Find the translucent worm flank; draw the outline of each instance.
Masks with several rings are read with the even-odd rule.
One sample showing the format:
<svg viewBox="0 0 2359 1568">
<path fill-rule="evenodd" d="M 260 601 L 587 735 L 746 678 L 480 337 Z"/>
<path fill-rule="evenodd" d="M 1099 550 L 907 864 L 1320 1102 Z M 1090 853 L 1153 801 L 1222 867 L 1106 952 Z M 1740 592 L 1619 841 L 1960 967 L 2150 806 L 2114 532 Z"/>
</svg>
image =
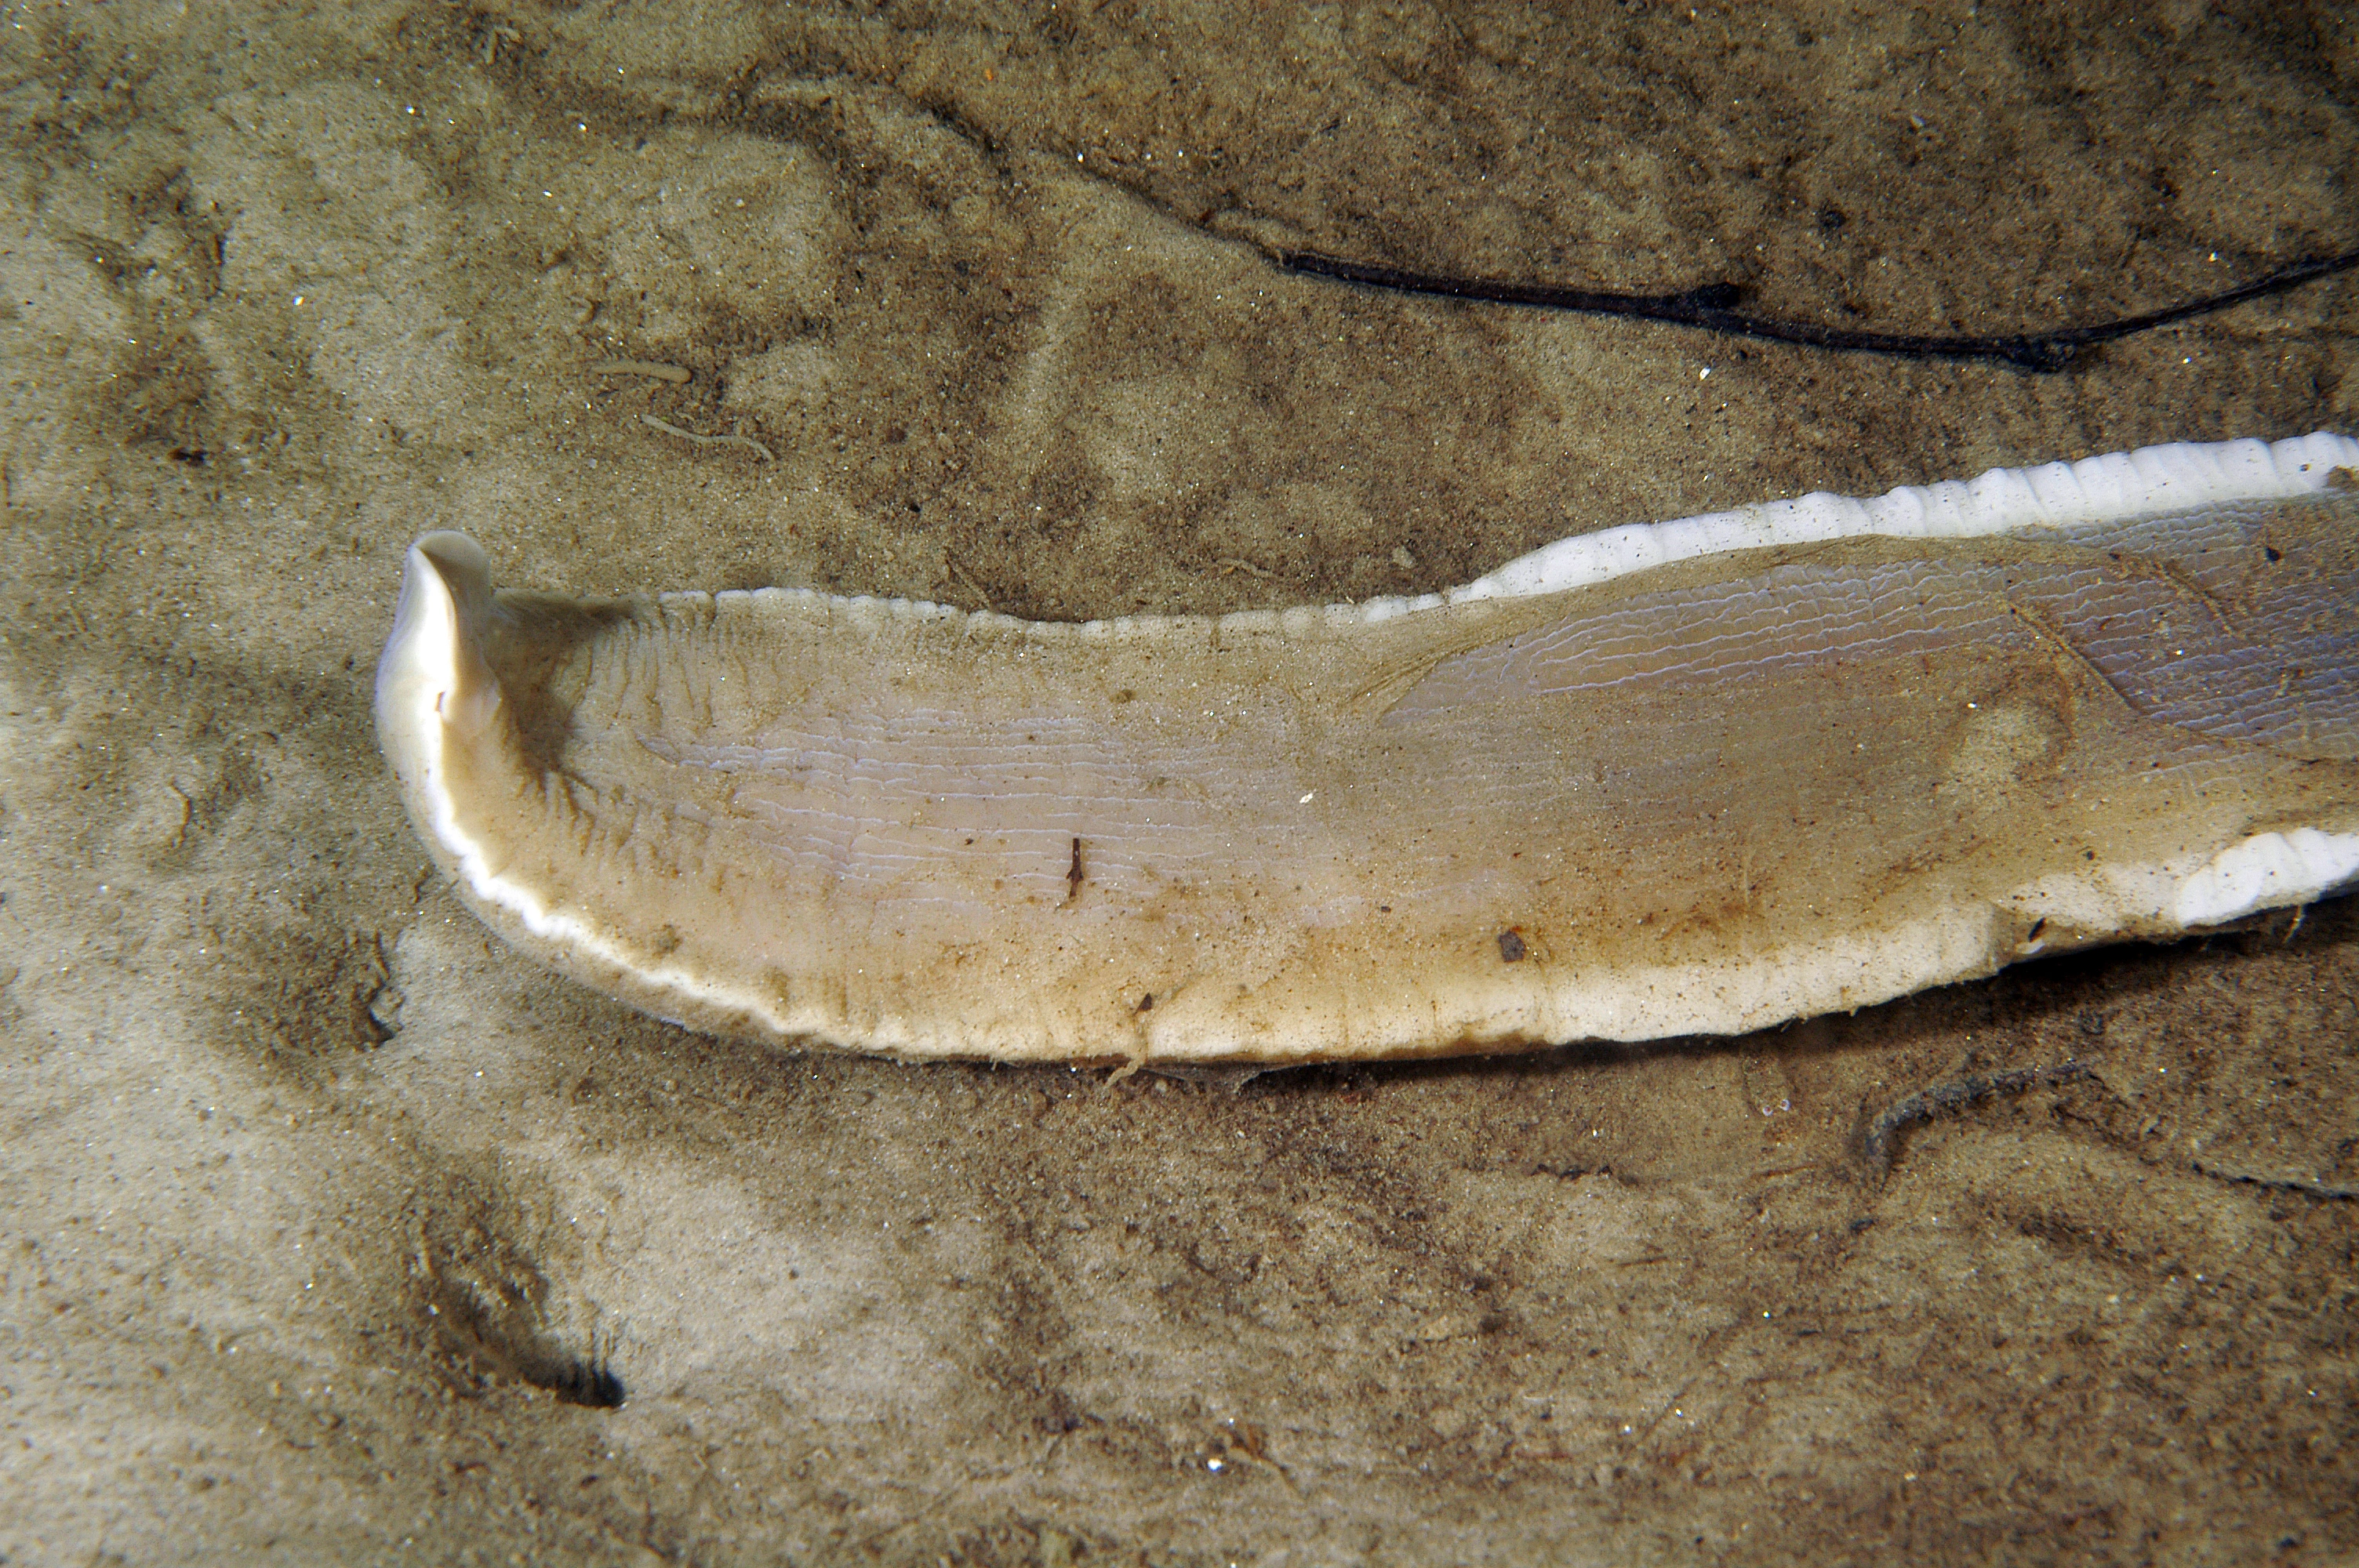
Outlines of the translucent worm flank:
<svg viewBox="0 0 2359 1568">
<path fill-rule="evenodd" d="M 2324 437 L 2153 449 L 1854 501 L 1823 496 L 1565 541 L 1450 594 L 1283 613 L 1044 625 L 925 605 L 776 590 L 592 602 L 492 591 L 485 555 L 461 535 L 429 535 L 414 548 L 378 683 L 379 730 L 422 835 L 486 923 L 550 965 L 656 1013 L 707 1029 L 914 1056 L 1266 1061 L 1438 1054 L 1573 1040 L 1741 1031 L 1973 976 L 2040 950 L 2180 931 L 2314 897 L 2359 876 L 2359 497 L 2334 479 L 2359 443 Z"/>
</svg>

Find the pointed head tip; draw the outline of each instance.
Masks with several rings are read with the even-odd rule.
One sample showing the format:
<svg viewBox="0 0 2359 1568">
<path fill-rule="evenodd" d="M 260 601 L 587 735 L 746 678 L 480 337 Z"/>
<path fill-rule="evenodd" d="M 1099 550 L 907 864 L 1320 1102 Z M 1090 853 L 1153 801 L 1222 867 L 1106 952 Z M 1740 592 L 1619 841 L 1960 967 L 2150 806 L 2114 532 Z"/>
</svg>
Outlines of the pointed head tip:
<svg viewBox="0 0 2359 1568">
<path fill-rule="evenodd" d="M 421 535 L 411 546 L 412 553 L 423 557 L 443 571 L 488 577 L 490 565 L 487 552 L 467 534 L 452 530 L 437 530 Z"/>
<path fill-rule="evenodd" d="M 407 605 L 414 588 L 429 597 L 438 595 L 448 600 L 462 624 L 471 630 L 481 628 L 492 612 L 493 594 L 490 557 L 470 535 L 453 531 L 436 531 L 422 535 L 412 545 L 406 561 L 402 599 Z"/>
<path fill-rule="evenodd" d="M 375 696 L 381 731 L 423 723 L 429 714 L 473 729 L 498 704 L 498 688 L 482 652 L 481 639 L 495 611 L 488 555 L 470 536 L 442 530 L 420 536 L 408 551 L 393 628 L 378 665 Z"/>
</svg>

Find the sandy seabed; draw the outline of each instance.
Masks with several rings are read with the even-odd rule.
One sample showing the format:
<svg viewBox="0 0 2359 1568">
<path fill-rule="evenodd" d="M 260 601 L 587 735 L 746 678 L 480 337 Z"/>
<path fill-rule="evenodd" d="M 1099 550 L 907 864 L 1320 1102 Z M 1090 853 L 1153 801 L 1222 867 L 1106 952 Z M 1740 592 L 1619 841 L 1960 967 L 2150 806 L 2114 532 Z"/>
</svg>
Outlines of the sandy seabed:
<svg viewBox="0 0 2359 1568">
<path fill-rule="evenodd" d="M 2136 445 L 2359 426 L 2358 279 L 2110 346 L 2064 375 L 1818 354 L 1656 326 L 1386 297 L 1280 273 L 1268 246 L 1653 292 L 1735 278 L 1766 311 L 1882 330 L 2022 329 L 2154 308 L 2359 236 L 2359 27 L 2346 6 L 1181 5 L 134 2 L 0 11 L 0 1562 L 45 1563 L 2345 1563 L 2359 1552 L 2359 1204 L 2320 1193 L 2359 1182 L 2359 913 L 2349 899 L 2205 943 L 2093 953 L 1757 1038 L 1191 1080 L 799 1056 L 680 1033 L 549 979 L 490 940 L 429 870 L 375 752 L 368 678 L 408 539 L 467 527 L 515 581 L 592 591 L 800 583 L 1060 618 L 1280 605 L 1438 589 L 1565 533 L 1826 488 L 1849 492 Z M 1909 1103 L 1942 1106 L 1871 1164 L 1860 1129 Z M 1977 1098 L 1959 1086 L 2070 1062 L 2085 1074 Z M 616 357 L 684 368 L 686 382 L 592 369 Z"/>
</svg>

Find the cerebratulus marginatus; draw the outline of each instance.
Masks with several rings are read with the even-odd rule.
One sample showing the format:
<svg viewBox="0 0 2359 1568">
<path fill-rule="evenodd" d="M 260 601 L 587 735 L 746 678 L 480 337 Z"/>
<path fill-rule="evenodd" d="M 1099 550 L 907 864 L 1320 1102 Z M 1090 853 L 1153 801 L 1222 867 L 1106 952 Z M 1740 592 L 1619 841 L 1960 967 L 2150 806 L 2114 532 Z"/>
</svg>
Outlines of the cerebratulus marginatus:
<svg viewBox="0 0 2359 1568">
<path fill-rule="evenodd" d="M 476 914 L 519 950 L 647 1011 L 703 1031 L 919 1058 L 1256 1063 L 1433 1055 L 1587 1040 L 1738 1033 L 1986 974 L 2028 956 L 2125 938 L 2164 938 L 2322 896 L 2359 876 L 2359 442 L 2324 433 L 2286 441 L 2166 446 L 1847 500 L 1824 494 L 1566 538 L 1450 592 L 1350 606 L 1051 624 L 920 603 L 781 589 L 599 600 L 494 590 L 486 553 L 462 534 L 430 533 L 412 548 L 375 694 L 381 740 L 421 836 Z"/>
</svg>

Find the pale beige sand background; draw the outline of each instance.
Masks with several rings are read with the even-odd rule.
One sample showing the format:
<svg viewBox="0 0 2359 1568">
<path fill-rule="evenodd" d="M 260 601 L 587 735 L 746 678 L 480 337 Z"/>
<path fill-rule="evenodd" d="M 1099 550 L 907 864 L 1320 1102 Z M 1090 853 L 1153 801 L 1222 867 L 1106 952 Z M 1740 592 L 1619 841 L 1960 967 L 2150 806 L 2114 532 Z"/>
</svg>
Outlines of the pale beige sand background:
<svg viewBox="0 0 2359 1568">
<path fill-rule="evenodd" d="M 2359 27 L 2334 4 L 2050 7 L 1316 6 L 363 4 L 273 7 L 139 0 L 0 12 L 0 1557 L 7 1562 L 959 1563 L 2347 1562 L 2359 1549 L 2359 1206 L 2224 1176 L 2359 1182 L 2359 918 L 2348 900 L 2233 938 L 2035 964 L 1987 983 L 1740 1041 L 1211 1082 L 803 1058 L 681 1034 L 551 980 L 494 946 L 429 871 L 374 751 L 367 684 L 406 542 L 427 527 L 470 528 L 516 582 L 587 589 L 806 583 L 1054 617 L 1265 606 L 1440 588 L 1563 533 L 1826 487 L 1849 492 L 2143 444 L 2359 425 L 2354 280 L 2111 348 L 2069 376 L 1824 356 L 1638 325 L 1390 298 L 1278 275 L 1240 235 L 1413 264 L 1656 289 L 1737 276 L 1768 310 L 1887 329 L 2035 325 L 2154 306 L 2359 239 Z M 2093 1077 L 1979 1102 L 1917 1128 L 1885 1179 L 1858 1160 L 1855 1130 L 1913 1091 L 2072 1058 Z M 653 432 L 639 415 L 766 442 L 775 462 Z M 687 385 L 591 372 L 616 353 L 687 366 Z"/>
</svg>

